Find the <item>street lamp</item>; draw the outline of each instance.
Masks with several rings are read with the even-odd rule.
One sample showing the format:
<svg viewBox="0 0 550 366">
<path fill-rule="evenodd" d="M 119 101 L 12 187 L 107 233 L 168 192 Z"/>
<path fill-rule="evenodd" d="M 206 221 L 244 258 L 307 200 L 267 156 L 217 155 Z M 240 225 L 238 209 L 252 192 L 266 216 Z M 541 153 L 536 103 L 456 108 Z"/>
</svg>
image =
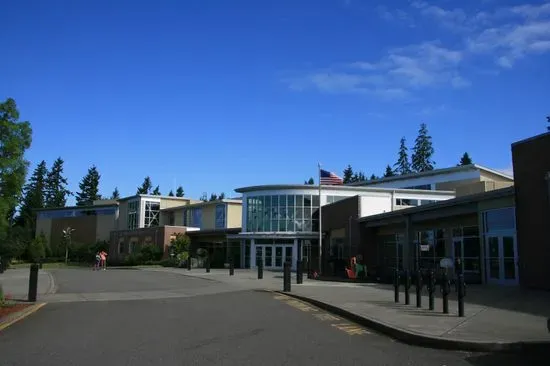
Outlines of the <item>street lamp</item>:
<svg viewBox="0 0 550 366">
<path fill-rule="evenodd" d="M 68 249 L 70 245 L 71 241 L 71 234 L 76 230 L 69 227 L 67 227 L 67 228 L 63 230 L 63 235 L 66 241 L 66 248 L 65 259 L 65 263 L 68 264 Z"/>
</svg>

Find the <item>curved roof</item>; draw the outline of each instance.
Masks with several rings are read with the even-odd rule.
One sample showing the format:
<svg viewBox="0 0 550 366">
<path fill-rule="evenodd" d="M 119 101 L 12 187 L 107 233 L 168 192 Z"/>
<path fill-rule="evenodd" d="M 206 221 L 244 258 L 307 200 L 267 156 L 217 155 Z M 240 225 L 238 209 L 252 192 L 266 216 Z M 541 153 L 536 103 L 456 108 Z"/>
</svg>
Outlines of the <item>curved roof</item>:
<svg viewBox="0 0 550 366">
<path fill-rule="evenodd" d="M 340 185 L 323 185 L 321 189 L 338 190 L 348 192 L 355 192 L 359 193 L 364 192 L 392 192 L 415 193 L 428 193 L 436 195 L 439 194 L 444 195 L 455 194 L 455 191 L 434 191 L 410 189 L 383 188 L 379 187 L 371 187 Z M 320 186 L 316 185 L 292 184 L 281 184 L 277 185 L 262 185 L 243 187 L 235 189 L 236 192 L 241 193 L 245 193 L 257 191 L 290 190 L 301 190 L 308 189 L 312 191 L 318 192 Z"/>
</svg>

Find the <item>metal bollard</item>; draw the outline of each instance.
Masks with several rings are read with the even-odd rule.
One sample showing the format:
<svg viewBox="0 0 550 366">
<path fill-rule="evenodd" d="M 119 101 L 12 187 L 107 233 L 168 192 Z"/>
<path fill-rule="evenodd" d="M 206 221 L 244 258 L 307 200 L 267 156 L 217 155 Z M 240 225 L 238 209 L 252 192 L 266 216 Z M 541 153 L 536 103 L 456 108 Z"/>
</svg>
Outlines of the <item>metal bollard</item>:
<svg viewBox="0 0 550 366">
<path fill-rule="evenodd" d="M 399 294 L 400 278 L 399 271 L 397 268 L 394 273 L 394 299 L 395 303 L 399 303 Z"/>
<path fill-rule="evenodd" d="M 35 263 L 33 263 L 30 267 L 29 287 L 28 290 L 28 301 L 31 302 L 36 302 L 37 296 L 38 274 L 39 269 L 39 265 Z"/>
<path fill-rule="evenodd" d="M 189 255 L 187 262 L 187 270 L 190 271 L 192 266 L 191 267 L 192 261 L 192 259 Z"/>
<path fill-rule="evenodd" d="M 234 275 L 234 264 L 233 260 L 230 260 L 229 267 L 229 275 L 232 276 Z"/>
<path fill-rule="evenodd" d="M 408 270 L 406 270 L 405 273 L 405 304 L 408 305 L 410 304 L 410 295 L 409 291 L 411 286 L 411 279 L 410 274 Z"/>
<path fill-rule="evenodd" d="M 429 301 L 429 310 L 434 310 L 435 306 L 434 301 L 434 295 L 436 287 L 436 281 L 434 272 L 431 268 L 428 272 L 428 282 L 427 287 L 428 285 Z"/>
<path fill-rule="evenodd" d="M 2 257 L 0 255 L 0 274 L 3 273 L 4 273 L 4 262 Z"/>
<path fill-rule="evenodd" d="M 290 292 L 291 290 L 291 263 L 289 262 L 285 262 L 284 264 L 283 283 L 283 291 L 286 292 Z"/>
<path fill-rule="evenodd" d="M 415 282 L 416 298 L 416 305 L 417 309 L 422 307 L 422 286 L 423 288 L 422 273 L 420 269 L 417 271 L 416 284 Z"/>
<path fill-rule="evenodd" d="M 263 279 L 263 260 L 260 260 L 257 264 L 257 271 L 258 269 L 257 278 L 259 279 Z"/>
<path fill-rule="evenodd" d="M 208 259 L 210 258 L 206 259 L 206 273 L 210 273 L 210 259 Z"/>
<path fill-rule="evenodd" d="M 448 300 L 448 296 L 450 292 L 450 283 L 446 272 L 443 272 L 442 276 L 441 291 L 443 299 L 443 313 L 448 315 L 449 311 Z"/>
<path fill-rule="evenodd" d="M 459 317 L 463 317 L 465 316 L 464 311 L 464 298 L 466 294 L 466 287 L 464 279 L 464 274 L 460 272 L 458 279 L 458 309 Z"/>
<path fill-rule="evenodd" d="M 299 260 L 297 260 L 296 265 L 296 283 L 298 284 L 302 284 L 303 282 L 303 270 L 302 265 L 303 261 Z"/>
</svg>

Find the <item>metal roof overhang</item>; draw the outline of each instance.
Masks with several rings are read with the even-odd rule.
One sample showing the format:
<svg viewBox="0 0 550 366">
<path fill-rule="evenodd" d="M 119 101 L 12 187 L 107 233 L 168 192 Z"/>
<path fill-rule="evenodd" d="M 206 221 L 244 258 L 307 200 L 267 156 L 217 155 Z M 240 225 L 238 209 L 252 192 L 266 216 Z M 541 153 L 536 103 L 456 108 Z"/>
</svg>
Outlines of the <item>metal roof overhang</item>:
<svg viewBox="0 0 550 366">
<path fill-rule="evenodd" d="M 262 233 L 246 232 L 247 233 L 232 234 L 228 234 L 227 237 L 229 239 L 286 239 L 292 239 L 296 238 L 301 239 L 315 239 L 319 237 L 319 233 L 317 232 L 266 232 Z"/>
</svg>

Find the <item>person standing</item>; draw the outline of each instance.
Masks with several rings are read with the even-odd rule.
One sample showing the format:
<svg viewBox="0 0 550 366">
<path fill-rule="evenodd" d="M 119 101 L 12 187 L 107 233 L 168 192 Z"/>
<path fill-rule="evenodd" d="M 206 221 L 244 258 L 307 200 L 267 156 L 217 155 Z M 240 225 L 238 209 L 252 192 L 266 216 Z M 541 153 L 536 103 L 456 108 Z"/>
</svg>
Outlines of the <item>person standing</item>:
<svg viewBox="0 0 550 366">
<path fill-rule="evenodd" d="M 96 252 L 94 266 L 93 265 L 93 270 L 98 270 L 100 269 L 101 261 L 101 257 L 99 252 L 100 251 Z"/>
<path fill-rule="evenodd" d="M 103 250 L 98 254 L 100 254 L 101 264 L 101 268 L 102 266 L 103 270 L 106 270 L 106 261 L 108 254 Z"/>
</svg>

